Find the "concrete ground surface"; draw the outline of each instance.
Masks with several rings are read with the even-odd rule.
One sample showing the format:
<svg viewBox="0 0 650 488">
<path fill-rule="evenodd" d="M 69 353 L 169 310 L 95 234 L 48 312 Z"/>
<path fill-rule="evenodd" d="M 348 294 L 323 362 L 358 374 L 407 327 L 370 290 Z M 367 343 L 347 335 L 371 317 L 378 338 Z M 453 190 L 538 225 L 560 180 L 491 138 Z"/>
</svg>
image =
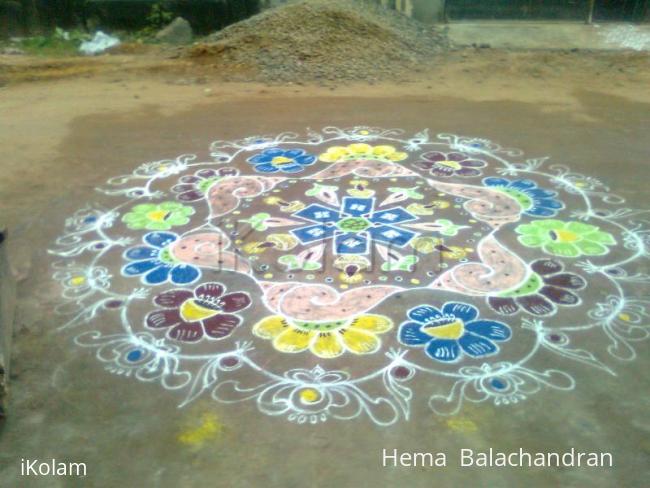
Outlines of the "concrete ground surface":
<svg viewBox="0 0 650 488">
<path fill-rule="evenodd" d="M 647 420 L 650 358 L 647 342 L 636 343 L 637 360 L 628 362 L 609 360 L 616 377 L 575 361 L 569 366 L 578 386 L 572 391 L 543 390 L 524 403 L 506 406 L 466 403 L 455 417 L 436 416 L 427 405 L 426 390 L 416 390 L 410 420 L 379 428 L 365 417 L 350 421 L 331 421 L 316 426 L 298 425 L 261 414 L 251 402 L 226 406 L 203 397 L 180 410 L 181 394 L 105 371 L 92 352 L 73 345 L 74 330 L 58 331 L 62 319 L 51 313 L 62 291 L 52 279 L 52 258 L 46 251 L 61 233 L 65 218 L 100 196 L 93 190 L 114 175 L 130 173 L 139 163 L 206 151 L 212 141 L 330 126 L 347 127 L 362 125 L 403 129 L 412 134 L 428 127 L 433 135 L 442 132 L 481 137 L 524 150 L 531 158 L 547 156 L 581 174 L 597 176 L 633 208 L 648 209 L 650 95 L 646 80 L 647 65 L 636 65 L 633 72 L 614 68 L 573 70 L 566 65 L 546 78 L 520 69 L 510 53 L 500 75 L 489 72 L 499 53 L 489 63 L 472 63 L 458 54 L 455 65 L 443 73 L 426 74 L 418 81 L 396 85 L 325 87 L 275 87 L 211 82 L 172 84 L 158 76 L 109 74 L 102 77 L 11 84 L 0 89 L 0 145 L 3 149 L 0 214 L 12 232 L 8 247 L 19 288 L 9 415 L 2 430 L 0 457 L 0 486 L 216 486 L 239 487 L 439 486 L 642 487 L 650 475 L 650 424 Z M 612 452 L 613 468 L 459 468 L 457 452 L 462 448 L 485 450 L 491 447 L 498 450 L 562 451 L 569 449 Z M 20 458 L 53 459 L 88 463 L 87 478 L 21 478 Z M 381 448 L 410 452 L 447 452 L 450 460 L 446 468 L 381 467 Z M 605 292 L 596 284 L 586 289 L 583 300 L 597 300 Z M 648 285 L 639 282 L 633 296 L 648 296 Z M 539 70 L 554 70 L 541 61 Z"/>
<path fill-rule="evenodd" d="M 643 24 L 599 23 L 592 24 L 559 22 L 527 22 L 482 21 L 478 22 L 461 22 L 453 23 L 448 26 L 448 34 L 451 41 L 459 46 L 487 44 L 495 48 L 532 49 L 576 49 L 619 50 L 623 49 L 650 50 L 650 26 Z"/>
</svg>

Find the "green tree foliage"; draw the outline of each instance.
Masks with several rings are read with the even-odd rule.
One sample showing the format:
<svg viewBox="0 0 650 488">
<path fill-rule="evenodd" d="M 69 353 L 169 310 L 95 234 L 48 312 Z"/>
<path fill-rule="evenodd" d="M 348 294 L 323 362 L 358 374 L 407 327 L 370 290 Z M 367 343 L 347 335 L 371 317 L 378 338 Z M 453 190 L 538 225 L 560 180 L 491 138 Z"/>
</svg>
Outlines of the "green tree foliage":
<svg viewBox="0 0 650 488">
<path fill-rule="evenodd" d="M 174 17 L 174 13 L 168 9 L 162 4 L 158 3 L 152 5 L 151 9 L 146 19 L 147 23 L 147 27 L 154 29 L 159 29 L 163 27 L 172 21 Z"/>
<path fill-rule="evenodd" d="M 52 33 L 57 26 L 69 30 L 77 28 L 87 29 L 97 24 L 87 21 L 91 17 L 96 18 L 99 11 L 100 28 L 107 29 L 140 30 L 144 28 L 151 30 L 159 29 L 173 20 L 177 16 L 184 16 L 198 32 L 205 33 L 213 31 L 253 15 L 260 10 L 260 0 L 126 0 L 118 2 L 106 0 L 0 0 L 0 36 L 4 14 L 6 24 L 11 13 L 12 18 L 18 17 L 24 34 L 39 34 Z"/>
</svg>

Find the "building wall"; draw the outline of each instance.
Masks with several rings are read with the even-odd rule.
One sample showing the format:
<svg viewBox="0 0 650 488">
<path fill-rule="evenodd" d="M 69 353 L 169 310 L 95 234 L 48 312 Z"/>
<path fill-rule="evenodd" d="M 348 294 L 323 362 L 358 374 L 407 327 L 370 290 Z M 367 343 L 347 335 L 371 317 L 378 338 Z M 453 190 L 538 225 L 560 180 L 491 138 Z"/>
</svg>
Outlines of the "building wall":
<svg viewBox="0 0 650 488">
<path fill-rule="evenodd" d="M 392 8 L 410 17 L 426 23 L 432 23 L 439 22 L 444 20 L 444 8 L 445 0 L 374 0 L 378 3 L 387 8 Z"/>
<path fill-rule="evenodd" d="M 411 0 L 413 4 L 412 16 L 421 21 L 427 23 L 435 23 L 444 21 L 445 0 Z"/>
</svg>

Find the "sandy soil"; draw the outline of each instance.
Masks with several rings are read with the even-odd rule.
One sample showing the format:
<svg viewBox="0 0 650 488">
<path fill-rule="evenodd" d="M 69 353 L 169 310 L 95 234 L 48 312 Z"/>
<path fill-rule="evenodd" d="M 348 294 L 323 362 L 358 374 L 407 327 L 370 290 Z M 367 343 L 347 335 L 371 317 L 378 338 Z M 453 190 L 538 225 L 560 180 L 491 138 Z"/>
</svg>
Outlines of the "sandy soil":
<svg viewBox="0 0 650 488">
<path fill-rule="evenodd" d="M 398 74 L 404 80 L 390 83 L 337 83 L 272 85 L 226 81 L 233 73 L 220 73 L 202 59 L 197 61 L 180 56 L 181 49 L 158 46 L 123 45 L 118 53 L 95 58 L 43 58 L 27 56 L 0 56 L 0 146 L 9 149 L 3 164 L 5 170 L 0 186 L 0 210 L 3 224 L 18 231 L 29 225 L 36 209 L 47 205 L 51 191 L 69 185 L 69 173 L 80 162 L 70 161 L 56 161 L 54 157 L 76 121 L 111 116 L 129 118 L 134 113 L 146 113 L 153 117 L 173 117 L 178 113 L 229 102 L 293 105 L 300 99 L 323 99 L 322 119 L 327 126 L 336 115 L 328 113 L 328 100 L 365 99 L 380 105 L 382 99 L 407 97 L 434 103 L 440 99 L 497 104 L 501 102 L 531 104 L 542 113 L 562 113 L 577 122 L 597 122 L 601 116 L 592 104 L 598 105 L 598 111 L 619 110 L 629 104 L 650 103 L 650 54 L 637 52 L 519 51 L 471 48 L 454 50 L 439 58 L 435 70 Z M 365 123 L 364 116 L 345 124 Z M 110 140 L 110 134 L 97 134 L 98 139 Z M 268 131 L 275 132 L 287 128 L 271 126 Z M 108 177 L 116 172 L 109 169 L 103 173 Z M 43 173 L 48 172 L 48 182 L 43 181 Z M 134 156 L 131 165 L 141 160 Z M 15 267 L 22 268 L 17 257 Z M 95 170 L 92 162 L 84 162 Z M 150 157 L 162 156 L 153 152 Z"/>
<path fill-rule="evenodd" d="M 618 97 L 630 103 L 650 103 L 650 92 L 646 89 L 650 81 L 650 54 L 630 52 L 523 52 L 482 49 L 455 50 L 439 58 L 436 69 L 415 73 L 402 73 L 405 79 L 399 82 L 374 84 L 362 83 L 269 85 L 224 81 L 223 75 L 204 63 L 185 59 L 170 59 L 178 56 L 178 50 L 158 47 L 139 48 L 142 52 L 91 58 L 44 59 L 24 56 L 0 56 L 0 146 L 10 149 L 4 164 L 9 173 L 0 184 L 2 219 L 9 227 L 18 224 L 24 216 L 24 204 L 34 199 L 33 193 L 24 191 L 26 182 L 36 183 L 45 168 L 51 168 L 53 155 L 75 119 L 93 114 L 104 116 L 139 111 L 166 116 L 195 107 L 207 106 L 228 101 L 266 102 L 284 99 L 326 98 L 380 99 L 385 98 L 416 97 L 426 100 L 449 97 L 477 102 L 494 102 L 505 101 L 535 104 L 543 113 L 565 112 L 576 121 L 594 121 L 595 114 L 584 102 L 584 92 L 600 93 L 604 104 L 607 96 Z M 135 47 L 124 46 L 123 51 L 135 51 Z"/>
</svg>

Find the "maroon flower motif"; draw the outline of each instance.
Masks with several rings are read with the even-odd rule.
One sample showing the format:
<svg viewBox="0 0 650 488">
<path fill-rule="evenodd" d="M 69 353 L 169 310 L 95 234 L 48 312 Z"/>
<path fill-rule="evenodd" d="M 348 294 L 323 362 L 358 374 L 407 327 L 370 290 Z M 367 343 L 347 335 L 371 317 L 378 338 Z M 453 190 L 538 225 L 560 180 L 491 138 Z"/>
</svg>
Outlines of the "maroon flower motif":
<svg viewBox="0 0 650 488">
<path fill-rule="evenodd" d="M 580 302 L 580 298 L 569 290 L 580 290 L 586 288 L 586 281 L 577 274 L 563 272 L 563 265 L 552 259 L 541 259 L 533 262 L 531 266 L 533 272 L 526 282 L 522 284 L 519 288 L 502 293 L 497 296 L 489 296 L 487 301 L 491 308 L 500 314 L 509 315 L 515 314 L 523 308 L 526 312 L 538 316 L 548 316 L 557 311 L 557 305 L 566 306 L 577 306 Z"/>
<path fill-rule="evenodd" d="M 488 164 L 484 161 L 472 159 L 467 155 L 459 152 L 444 153 L 435 151 L 426 153 L 421 156 L 422 160 L 414 163 L 414 166 L 424 170 L 429 170 L 430 174 L 440 177 L 447 177 L 456 176 L 465 177 L 478 176 L 482 174 L 479 168 L 484 168 Z"/>
<path fill-rule="evenodd" d="M 171 188 L 172 192 L 177 193 L 177 199 L 181 201 L 190 202 L 202 199 L 211 185 L 220 179 L 226 176 L 236 176 L 239 172 L 234 168 L 221 168 L 217 170 L 211 169 L 203 169 L 199 170 L 193 175 L 187 175 L 180 178 L 179 183 Z"/>
<path fill-rule="evenodd" d="M 183 289 L 170 290 L 155 296 L 154 303 L 165 308 L 151 312 L 147 316 L 145 320 L 146 326 L 153 329 L 168 328 L 167 337 L 184 342 L 197 342 L 205 336 L 211 339 L 222 339 L 230 335 L 241 322 L 241 317 L 234 314 L 248 307 L 251 303 L 251 297 L 246 292 L 237 292 L 225 294 L 226 288 L 223 284 L 213 282 L 202 284 L 193 290 Z"/>
</svg>

